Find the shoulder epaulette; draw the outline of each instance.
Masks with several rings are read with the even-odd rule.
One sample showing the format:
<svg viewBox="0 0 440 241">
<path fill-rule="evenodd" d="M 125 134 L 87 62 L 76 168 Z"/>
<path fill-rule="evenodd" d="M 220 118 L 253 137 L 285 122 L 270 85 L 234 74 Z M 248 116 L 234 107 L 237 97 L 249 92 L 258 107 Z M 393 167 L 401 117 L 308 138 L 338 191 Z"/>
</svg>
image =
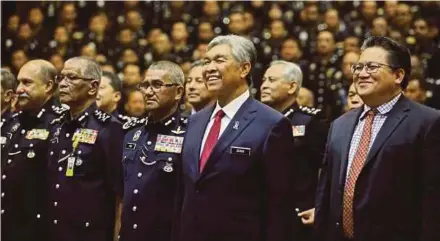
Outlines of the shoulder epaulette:
<svg viewBox="0 0 440 241">
<path fill-rule="evenodd" d="M 320 111 L 321 113 L 321 109 L 310 107 L 304 106 L 300 106 L 299 109 L 304 113 L 311 115 L 317 115 Z"/>
<path fill-rule="evenodd" d="M 122 126 L 124 130 L 126 130 L 143 124 L 147 124 L 148 122 L 148 118 L 144 118 L 128 117 L 129 118 Z"/>
<path fill-rule="evenodd" d="M 97 120 L 101 121 L 102 123 L 106 123 L 111 120 L 111 115 L 104 112 L 100 110 L 96 109 L 94 112 L 94 116 L 95 116 Z"/>
</svg>

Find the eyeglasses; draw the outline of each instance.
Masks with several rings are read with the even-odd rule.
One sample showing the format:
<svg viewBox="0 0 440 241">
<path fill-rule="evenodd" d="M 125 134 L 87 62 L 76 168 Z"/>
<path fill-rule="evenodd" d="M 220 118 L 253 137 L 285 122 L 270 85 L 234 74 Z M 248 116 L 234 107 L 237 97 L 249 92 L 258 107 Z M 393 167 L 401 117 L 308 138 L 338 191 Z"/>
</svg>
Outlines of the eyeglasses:
<svg viewBox="0 0 440 241">
<path fill-rule="evenodd" d="M 366 64 L 360 63 L 358 63 L 351 65 L 351 71 L 353 74 L 354 75 L 359 75 L 362 70 L 366 67 L 366 71 L 368 74 L 372 74 L 376 73 L 379 69 L 380 67 L 385 66 L 390 68 L 391 69 L 395 69 L 395 67 L 385 64 L 374 62 L 367 62 Z"/>
<path fill-rule="evenodd" d="M 95 79 L 93 78 L 89 78 L 73 74 L 59 74 L 55 76 L 55 80 L 58 84 L 59 83 L 65 79 L 66 79 L 67 82 L 70 82 L 74 80 L 82 80 L 91 81 Z"/>
<path fill-rule="evenodd" d="M 147 91 L 149 87 L 151 87 L 153 91 L 157 91 L 161 90 L 162 87 L 170 87 L 179 85 L 175 83 L 169 84 L 164 83 L 160 81 L 152 81 L 151 83 L 147 81 L 146 81 L 139 84 L 138 85 L 138 89 L 142 91 Z"/>
</svg>

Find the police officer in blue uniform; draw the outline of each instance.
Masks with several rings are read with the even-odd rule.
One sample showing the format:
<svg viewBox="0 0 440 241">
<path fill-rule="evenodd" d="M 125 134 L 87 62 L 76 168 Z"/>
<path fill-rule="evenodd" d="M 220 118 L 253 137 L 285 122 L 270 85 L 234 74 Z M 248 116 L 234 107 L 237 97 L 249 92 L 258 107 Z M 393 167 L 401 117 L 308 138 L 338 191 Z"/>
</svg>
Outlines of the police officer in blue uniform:
<svg viewBox="0 0 440 241">
<path fill-rule="evenodd" d="M 328 129 L 328 125 L 321 115 L 321 110 L 313 108 L 299 106 L 296 102 L 296 98 L 301 87 L 303 76 L 300 67 L 296 64 L 284 61 L 273 61 L 270 66 L 265 72 L 261 89 L 261 101 L 282 113 L 291 121 L 294 140 L 295 159 L 297 157 L 301 164 L 296 172 L 295 179 L 297 184 L 294 191 L 298 194 L 292 209 L 296 211 L 293 215 L 298 216 L 296 224 L 301 228 L 293 230 L 299 230 L 294 236 L 292 240 L 312 240 L 312 228 L 314 213 L 314 201 L 318 178 L 318 174 L 323 156 Z"/>
<path fill-rule="evenodd" d="M 52 121 L 52 129 L 48 154 L 48 167 L 47 171 L 48 179 L 48 202 L 49 220 L 48 224 L 49 236 L 49 241 L 112 241 L 118 231 L 121 199 L 123 190 L 122 167 L 121 163 L 122 157 L 123 133 L 119 123 L 110 115 L 98 109 L 95 103 L 95 99 L 101 78 L 101 70 L 98 64 L 92 60 L 81 57 L 75 57 L 66 61 L 63 69 L 56 78 L 59 85 L 59 95 L 61 103 L 68 105 L 70 109 L 62 116 Z"/>
<path fill-rule="evenodd" d="M 122 127 L 129 130 L 125 137 L 123 156 L 124 182 L 124 191 L 122 221 L 120 240 L 127 241 L 139 241 L 143 240 L 162 241 L 169 241 L 171 237 L 177 186 L 181 152 L 185 133 L 186 119 L 180 115 L 178 106 L 183 94 L 184 74 L 177 64 L 167 61 L 161 61 L 151 64 L 144 79 L 138 86 L 144 95 L 147 110 L 150 114 L 144 119 L 126 122 Z"/>
<path fill-rule="evenodd" d="M 1 194 L 2 240 L 9 241 L 18 241 L 45 240 L 43 227 L 46 214 L 43 207 L 44 201 L 44 174 L 47 163 L 46 158 L 50 123 L 53 119 L 58 118 L 64 109 L 60 107 L 52 96 L 56 89 L 55 79 L 56 69 L 51 63 L 43 60 L 34 60 L 25 64 L 19 71 L 17 92 L 18 96 L 17 106 L 21 111 L 13 115 L 12 119 L 3 127 L 4 133 L 2 137 L 1 168 Z"/>
<path fill-rule="evenodd" d="M 0 78 L 1 84 L 1 115 L 0 126 L 2 135 L 1 135 L 3 138 L 3 127 L 10 119 L 13 113 L 11 111 L 11 105 L 15 92 L 17 85 L 17 83 L 16 79 L 12 73 L 5 69 L 1 69 L 1 80 Z M 3 145 L 3 140 L 7 140 L 2 138 L 2 143 Z"/>
</svg>

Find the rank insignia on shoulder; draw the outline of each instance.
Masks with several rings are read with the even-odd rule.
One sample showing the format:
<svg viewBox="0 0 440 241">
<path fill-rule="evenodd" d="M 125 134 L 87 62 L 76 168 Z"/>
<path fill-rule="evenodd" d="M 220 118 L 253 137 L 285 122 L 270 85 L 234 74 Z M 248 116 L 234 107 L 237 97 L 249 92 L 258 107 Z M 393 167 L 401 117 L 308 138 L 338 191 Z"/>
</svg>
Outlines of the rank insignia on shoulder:
<svg viewBox="0 0 440 241">
<path fill-rule="evenodd" d="M 318 114 L 321 110 L 322 109 L 308 107 L 306 106 L 300 106 L 299 108 L 305 113 L 312 115 L 314 115 Z"/>
<path fill-rule="evenodd" d="M 100 110 L 95 110 L 94 115 L 95 113 L 95 117 L 99 120 L 104 123 L 108 121 L 109 119 L 110 121 L 111 115 L 108 114 Z"/>
<path fill-rule="evenodd" d="M 20 125 L 21 124 L 17 123 L 13 125 L 11 129 L 12 134 L 13 133 L 17 131 Z"/>
<path fill-rule="evenodd" d="M 181 127 L 182 126 L 178 126 L 176 130 L 172 130 L 171 132 L 177 135 L 179 135 L 185 133 L 184 129 L 183 131 Z"/>
<path fill-rule="evenodd" d="M 304 136 L 305 134 L 305 125 L 294 125 L 296 126 L 292 126 L 292 132 L 294 137 L 300 136 Z"/>
</svg>

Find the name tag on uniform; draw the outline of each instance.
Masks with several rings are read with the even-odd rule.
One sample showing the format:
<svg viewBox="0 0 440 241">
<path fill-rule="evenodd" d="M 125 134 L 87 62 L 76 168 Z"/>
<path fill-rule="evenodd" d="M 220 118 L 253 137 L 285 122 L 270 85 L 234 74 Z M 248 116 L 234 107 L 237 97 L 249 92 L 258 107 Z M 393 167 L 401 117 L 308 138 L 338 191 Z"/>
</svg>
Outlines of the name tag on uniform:
<svg viewBox="0 0 440 241">
<path fill-rule="evenodd" d="M 33 129 L 29 131 L 28 131 L 26 135 L 26 139 L 30 140 L 35 139 L 46 140 L 48 138 L 49 134 L 49 132 L 45 129 Z"/>
<path fill-rule="evenodd" d="M 97 138 L 98 131 L 97 130 L 81 128 L 82 129 L 77 129 L 72 139 L 73 140 L 75 140 L 75 138 L 78 138 L 78 142 L 90 144 L 94 144 Z"/>
<path fill-rule="evenodd" d="M 7 138 L 3 136 L 1 136 L 0 144 L 3 144 L 1 145 L 6 144 L 6 142 Z"/>
<path fill-rule="evenodd" d="M 134 143 L 126 143 L 126 147 L 125 145 L 126 149 L 130 149 L 134 150 L 136 146 L 136 144 Z"/>
<path fill-rule="evenodd" d="M 304 136 L 305 134 L 305 125 L 299 125 L 295 126 L 292 126 L 292 132 L 294 137 L 300 136 Z"/>
<path fill-rule="evenodd" d="M 246 147 L 239 147 L 231 146 L 230 150 L 230 154 L 235 155 L 239 155 L 250 156 L 251 154 L 251 149 Z"/>
<path fill-rule="evenodd" d="M 184 137 L 171 136 L 167 135 L 163 135 L 159 134 L 157 137 L 155 148 L 155 151 L 166 152 L 181 154 L 183 143 Z"/>
</svg>

